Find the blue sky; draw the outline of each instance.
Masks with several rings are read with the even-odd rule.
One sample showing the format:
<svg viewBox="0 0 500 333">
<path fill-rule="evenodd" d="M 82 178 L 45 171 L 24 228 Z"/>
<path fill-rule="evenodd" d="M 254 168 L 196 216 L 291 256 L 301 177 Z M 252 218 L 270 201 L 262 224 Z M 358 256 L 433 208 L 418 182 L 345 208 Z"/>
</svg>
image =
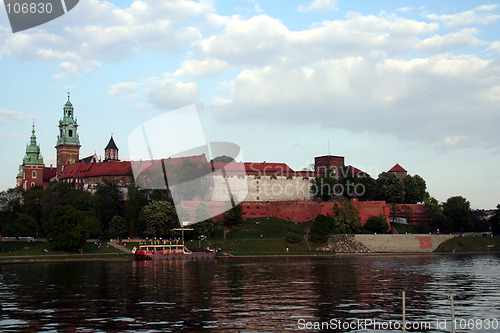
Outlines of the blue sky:
<svg viewBox="0 0 500 333">
<path fill-rule="evenodd" d="M 208 141 L 229 141 L 240 145 L 245 161 L 285 162 L 297 170 L 308 167 L 316 156 L 328 154 L 328 141 L 331 154 L 345 156 L 346 162 L 376 176 L 399 162 L 411 175 L 420 174 L 426 181 L 430 194 L 442 202 L 454 194 L 466 197 L 474 208 L 494 208 L 500 201 L 500 33 L 500 3 L 485 1 L 335 1 L 331 0 L 297 1 L 108 1 L 84 0 L 65 15 L 41 26 L 12 34 L 4 7 L 0 8 L 0 147 L 3 158 L 0 191 L 12 187 L 35 120 L 37 137 L 46 165 L 54 164 L 58 121 L 69 90 L 80 128 L 81 157 L 96 153 L 101 156 L 112 132 L 122 159 L 128 159 L 128 136 L 136 126 L 165 112 L 196 103 Z"/>
</svg>

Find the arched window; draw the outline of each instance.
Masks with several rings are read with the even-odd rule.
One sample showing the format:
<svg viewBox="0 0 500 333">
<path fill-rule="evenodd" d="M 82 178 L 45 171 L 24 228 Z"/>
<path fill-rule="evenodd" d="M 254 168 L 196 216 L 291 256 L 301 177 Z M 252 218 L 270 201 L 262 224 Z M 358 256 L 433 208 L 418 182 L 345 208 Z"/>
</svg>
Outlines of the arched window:
<svg viewBox="0 0 500 333">
<path fill-rule="evenodd" d="M 37 172 L 36 171 L 32 171 L 32 178 L 37 178 Z"/>
</svg>

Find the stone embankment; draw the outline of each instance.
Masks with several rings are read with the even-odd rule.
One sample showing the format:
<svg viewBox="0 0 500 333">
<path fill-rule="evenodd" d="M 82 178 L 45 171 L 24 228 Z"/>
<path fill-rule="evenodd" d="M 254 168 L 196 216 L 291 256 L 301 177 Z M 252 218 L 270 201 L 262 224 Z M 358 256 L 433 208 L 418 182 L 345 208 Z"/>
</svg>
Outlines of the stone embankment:
<svg viewBox="0 0 500 333">
<path fill-rule="evenodd" d="M 338 253 L 365 253 L 372 252 L 366 246 L 359 242 L 355 240 L 355 235 L 337 235 L 328 239 L 328 244 L 326 250 L 332 250 Z"/>
<path fill-rule="evenodd" d="M 367 235 L 363 234 L 361 235 L 336 235 L 329 238 L 327 247 L 324 250 L 328 251 L 332 250 L 338 253 L 367 253 L 371 252 L 378 253 L 427 253 L 435 251 L 441 243 L 454 237 L 453 235 L 408 234 L 393 234 Z"/>
</svg>

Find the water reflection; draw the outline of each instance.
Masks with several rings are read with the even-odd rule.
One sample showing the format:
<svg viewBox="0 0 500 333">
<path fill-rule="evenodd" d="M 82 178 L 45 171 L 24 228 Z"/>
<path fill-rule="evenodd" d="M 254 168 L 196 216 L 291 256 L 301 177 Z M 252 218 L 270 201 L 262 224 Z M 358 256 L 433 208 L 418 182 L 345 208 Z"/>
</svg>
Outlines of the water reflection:
<svg viewBox="0 0 500 333">
<path fill-rule="evenodd" d="M 273 258 L 220 260 L 216 262 L 184 262 L 180 261 L 156 262 L 83 262 L 24 264 L 1 266 L 4 280 L 0 284 L 0 331 L 67 331 L 197 331 L 202 329 L 216 332 L 224 330 L 239 331 L 268 331 L 299 330 L 299 322 L 327 323 L 333 320 L 352 322 L 358 320 L 401 321 L 401 292 L 406 291 L 408 320 L 414 322 L 435 322 L 450 318 L 449 294 L 454 294 L 457 319 L 499 319 L 500 315 L 500 257 L 495 255 L 475 256 L 418 255 L 412 256 L 338 256 L 326 258 Z M 446 330 L 434 326 L 418 331 L 448 332 L 452 329 L 449 323 Z M 364 331 L 348 328 L 337 331 Z M 328 327 L 319 327 L 315 331 L 326 331 Z M 482 332 L 480 328 L 467 332 Z"/>
</svg>

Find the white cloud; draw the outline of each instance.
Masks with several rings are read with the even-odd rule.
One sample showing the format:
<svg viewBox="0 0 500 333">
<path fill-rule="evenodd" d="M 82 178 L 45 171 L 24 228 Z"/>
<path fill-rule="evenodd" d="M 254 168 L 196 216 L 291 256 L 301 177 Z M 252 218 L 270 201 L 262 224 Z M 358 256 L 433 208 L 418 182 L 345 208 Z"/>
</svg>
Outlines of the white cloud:
<svg viewBox="0 0 500 333">
<path fill-rule="evenodd" d="M 337 0 L 313 0 L 312 2 L 307 5 L 301 5 L 296 9 L 300 12 L 322 12 L 332 10 L 338 10 L 337 4 Z"/>
<path fill-rule="evenodd" d="M 219 120 L 233 123 L 270 122 L 293 125 L 318 124 L 325 127 L 336 127 L 358 132 L 368 131 L 394 135 L 401 139 L 412 139 L 430 142 L 445 142 L 449 147 L 454 141 L 446 138 L 456 137 L 456 132 L 465 133 L 461 136 L 472 138 L 467 143 L 482 142 L 491 145 L 500 140 L 495 127 L 500 121 L 497 100 L 483 98 L 483 94 L 491 94 L 491 85 L 500 85 L 500 66 L 494 62 L 468 56 L 457 57 L 449 55 L 409 60 L 380 59 L 361 56 L 319 61 L 309 66 L 291 68 L 284 66 L 268 66 L 252 70 L 244 70 L 229 84 L 232 88 L 229 98 L 214 99 L 209 109 Z"/>
<path fill-rule="evenodd" d="M 5 123 L 14 120 L 23 120 L 28 118 L 30 117 L 21 112 L 0 107 L 0 123 Z"/>
<path fill-rule="evenodd" d="M 500 15 L 487 13 L 499 7 L 496 5 L 484 5 L 475 8 L 471 10 L 466 11 L 455 14 L 444 14 L 440 15 L 434 14 L 428 14 L 427 17 L 429 19 L 443 22 L 446 26 L 451 28 L 459 26 L 480 24 L 482 25 L 491 23 L 499 19 Z"/>
<path fill-rule="evenodd" d="M 155 107 L 164 110 L 171 110 L 175 109 L 196 103 L 196 101 L 198 94 L 198 87 L 196 83 L 192 82 L 185 83 L 179 80 L 171 79 L 165 79 L 160 88 L 157 89 L 149 94 L 149 102 Z"/>
<path fill-rule="evenodd" d="M 201 62 L 209 61 L 213 63 L 215 58 L 219 62 L 226 62 L 230 68 L 234 68 L 273 65 L 301 65 L 328 58 L 362 55 L 375 51 L 395 55 L 407 54 L 413 51 L 425 50 L 429 52 L 442 51 L 437 46 L 438 42 L 434 42 L 432 46 L 422 45 L 421 35 L 437 31 L 440 26 L 436 23 L 428 23 L 391 16 L 385 17 L 367 16 L 351 13 L 347 20 L 326 21 L 315 27 L 299 31 L 291 31 L 280 21 L 266 15 L 255 16 L 247 20 L 237 17 L 232 17 L 221 32 L 194 43 L 192 55 L 194 59 L 186 64 L 196 61 Z M 467 41 L 471 44 L 477 44 L 477 40 L 471 40 L 469 32 L 468 39 L 461 36 L 450 36 L 445 39 L 449 47 L 459 47 L 468 46 Z"/>
<path fill-rule="evenodd" d="M 178 69 L 174 74 L 174 76 L 189 76 L 196 77 L 200 78 L 215 75 L 221 73 L 228 68 L 228 63 L 222 60 L 211 58 L 204 60 L 189 60 L 182 63 L 181 69 Z"/>
<path fill-rule="evenodd" d="M 202 36 L 195 26 L 199 20 L 203 21 L 215 11 L 211 1 L 186 1 L 176 0 L 172 1 L 138 0 L 133 1 L 129 8 L 121 9 L 107 1 L 88 0 L 82 2 L 66 15 L 38 27 L 14 34 L 7 33 L 0 36 L 0 53 L 30 61 L 52 61 L 57 60 L 61 61 L 57 67 L 54 77 L 59 79 L 67 75 L 78 75 L 96 68 L 103 62 L 116 61 L 129 57 L 141 48 L 164 52 L 180 50 Z"/>
<path fill-rule="evenodd" d="M 451 147 L 461 145 L 465 142 L 471 139 L 470 138 L 469 136 L 449 136 L 445 138 L 444 142 L 445 146 Z"/>
<path fill-rule="evenodd" d="M 79 58 L 75 61 L 65 61 L 61 63 L 57 66 L 56 71 L 53 75 L 53 78 L 58 80 L 68 76 L 79 76 L 101 66 L 100 62 L 94 61 L 86 61 Z"/>
<path fill-rule="evenodd" d="M 138 97 L 141 89 L 141 84 L 133 82 L 121 82 L 113 85 L 109 87 L 108 92 L 110 94 L 116 96 L 118 96 L 125 99 L 134 99 Z"/>
</svg>

